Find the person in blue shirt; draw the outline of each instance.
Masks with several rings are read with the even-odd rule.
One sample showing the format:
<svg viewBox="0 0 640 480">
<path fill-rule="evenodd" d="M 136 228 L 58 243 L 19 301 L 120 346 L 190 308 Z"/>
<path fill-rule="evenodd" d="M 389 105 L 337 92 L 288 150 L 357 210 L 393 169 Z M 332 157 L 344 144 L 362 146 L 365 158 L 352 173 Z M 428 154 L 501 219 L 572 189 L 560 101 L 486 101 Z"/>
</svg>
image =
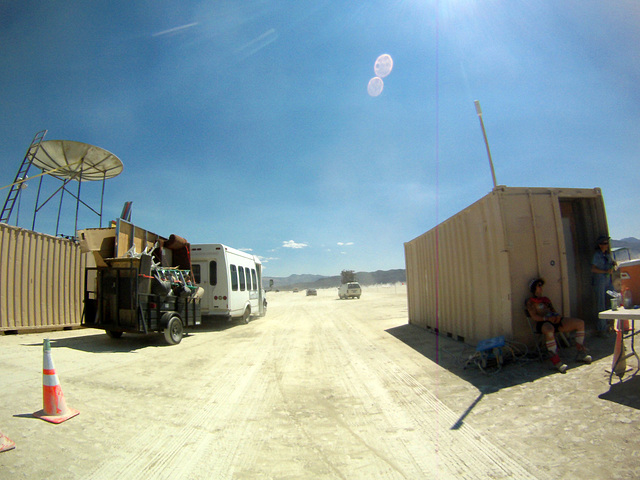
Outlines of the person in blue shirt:
<svg viewBox="0 0 640 480">
<path fill-rule="evenodd" d="M 608 236 L 602 235 L 597 240 L 596 250 L 591 261 L 592 283 L 594 287 L 596 298 L 598 313 L 608 309 L 607 303 L 607 290 L 613 290 L 613 285 L 611 275 L 614 271 L 616 267 L 616 263 L 612 258 Z M 597 336 L 605 336 L 607 329 L 607 321 L 603 319 L 598 319 L 596 324 Z"/>
</svg>

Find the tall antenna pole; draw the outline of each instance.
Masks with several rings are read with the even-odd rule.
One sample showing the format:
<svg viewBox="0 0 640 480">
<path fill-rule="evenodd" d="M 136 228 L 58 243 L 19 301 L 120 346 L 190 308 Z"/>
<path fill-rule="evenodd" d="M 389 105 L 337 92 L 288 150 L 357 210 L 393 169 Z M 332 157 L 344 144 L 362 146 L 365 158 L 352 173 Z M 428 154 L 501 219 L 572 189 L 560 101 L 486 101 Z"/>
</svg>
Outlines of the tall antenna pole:
<svg viewBox="0 0 640 480">
<path fill-rule="evenodd" d="M 494 167 L 492 160 L 490 149 L 483 121 L 481 108 L 478 100 L 474 101 L 478 117 L 479 117 L 481 127 L 485 143 L 492 175 L 494 189 L 497 185 Z"/>
</svg>

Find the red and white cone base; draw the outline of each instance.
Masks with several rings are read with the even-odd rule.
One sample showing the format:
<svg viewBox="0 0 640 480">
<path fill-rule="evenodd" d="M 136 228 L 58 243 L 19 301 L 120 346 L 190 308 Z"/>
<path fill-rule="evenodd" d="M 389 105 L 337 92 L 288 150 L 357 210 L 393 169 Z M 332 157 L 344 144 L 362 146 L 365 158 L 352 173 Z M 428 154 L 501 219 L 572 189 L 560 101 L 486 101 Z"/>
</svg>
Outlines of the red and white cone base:
<svg viewBox="0 0 640 480">
<path fill-rule="evenodd" d="M 67 407 L 62 391 L 53 363 L 49 339 L 44 339 L 44 346 L 43 375 L 43 409 L 33 414 L 36 417 L 52 423 L 59 424 L 79 414 L 79 411 Z"/>
<path fill-rule="evenodd" d="M 14 442 L 10 439 L 0 432 L 0 452 L 10 450 L 15 448 L 15 442 Z"/>
</svg>

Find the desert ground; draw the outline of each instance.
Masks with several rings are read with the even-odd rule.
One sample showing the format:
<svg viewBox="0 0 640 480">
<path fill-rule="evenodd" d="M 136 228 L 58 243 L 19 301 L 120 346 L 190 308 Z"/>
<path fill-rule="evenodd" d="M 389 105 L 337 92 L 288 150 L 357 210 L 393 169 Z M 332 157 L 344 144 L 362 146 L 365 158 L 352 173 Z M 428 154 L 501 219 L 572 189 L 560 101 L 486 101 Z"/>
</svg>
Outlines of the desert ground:
<svg viewBox="0 0 640 480">
<path fill-rule="evenodd" d="M 640 375 L 608 384 L 614 339 L 588 339 L 595 361 L 590 366 L 571 363 L 572 349 L 561 351 L 571 367 L 564 376 L 521 351 L 500 370 L 488 368 L 486 372 L 465 361 L 476 352 L 473 347 L 408 324 L 406 289 L 401 285 L 365 287 L 361 299 L 338 300 L 337 289 L 319 290 L 317 296 L 288 292 L 268 293 L 268 315 L 245 323 L 209 321 L 189 332 L 178 346 L 166 346 L 161 335 L 126 335 L 113 340 L 100 330 L 86 329 L 0 336 L 0 431 L 16 443 L 15 449 L 0 453 L 0 479 L 574 479 L 638 479 L 640 470 Z M 50 338 L 54 363 L 67 405 L 81 413 L 58 426 L 31 416 L 42 407 L 43 338 Z"/>
</svg>

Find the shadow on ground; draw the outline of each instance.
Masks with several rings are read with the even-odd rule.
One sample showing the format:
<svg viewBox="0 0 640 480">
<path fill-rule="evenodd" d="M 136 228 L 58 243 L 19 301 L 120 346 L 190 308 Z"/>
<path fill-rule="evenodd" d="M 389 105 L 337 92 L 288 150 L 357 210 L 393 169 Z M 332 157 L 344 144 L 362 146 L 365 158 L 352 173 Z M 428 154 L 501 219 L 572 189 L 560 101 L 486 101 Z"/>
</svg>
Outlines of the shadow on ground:
<svg viewBox="0 0 640 480">
<path fill-rule="evenodd" d="M 133 352 L 146 348 L 176 348 L 166 343 L 163 333 L 151 332 L 147 334 L 125 333 L 119 338 L 111 338 L 102 329 L 93 329 L 81 328 L 77 331 L 83 331 L 94 330 L 95 334 L 56 339 L 51 337 L 50 342 L 52 348 L 64 347 L 94 353 L 122 353 Z M 203 317 L 201 325 L 186 329 L 181 343 L 188 343 L 189 339 L 198 333 L 215 332 L 221 332 L 234 327 L 240 328 L 245 324 L 240 321 L 230 321 L 213 317 Z M 23 345 L 43 348 L 43 344 L 41 340 L 40 342 L 27 343 Z M 47 332 L 42 334 L 43 338 L 47 338 Z"/>
<path fill-rule="evenodd" d="M 622 381 L 618 381 L 614 379 L 609 391 L 599 395 L 599 398 L 605 400 L 613 402 L 640 410 L 640 376 L 634 375 L 630 377 L 623 377 Z"/>
<path fill-rule="evenodd" d="M 478 359 L 475 347 L 411 324 L 405 324 L 385 331 L 430 360 L 478 388 L 484 394 L 493 393 L 501 389 L 534 381 L 545 376 L 557 374 L 549 360 L 540 361 L 537 352 L 529 350 L 523 345 L 513 345 L 515 355 L 505 354 L 505 363 L 499 369 L 493 360 L 489 359 L 484 369 L 469 358 Z M 589 338 L 587 344 L 594 361 L 607 357 L 613 353 L 613 338 Z M 569 367 L 569 371 L 583 365 L 574 361 L 576 350 L 572 347 L 559 350 L 561 357 Z"/>
<path fill-rule="evenodd" d="M 110 337 L 101 330 L 95 330 L 96 334 L 56 339 L 51 337 L 50 342 L 52 348 L 66 347 L 72 349 L 95 353 L 133 352 L 142 348 L 160 346 L 164 341 L 162 334 L 157 333 L 148 335 L 128 334 L 124 334 L 121 338 L 115 339 Z M 38 347 L 42 348 L 43 342 L 25 344 L 23 345 Z"/>
</svg>

